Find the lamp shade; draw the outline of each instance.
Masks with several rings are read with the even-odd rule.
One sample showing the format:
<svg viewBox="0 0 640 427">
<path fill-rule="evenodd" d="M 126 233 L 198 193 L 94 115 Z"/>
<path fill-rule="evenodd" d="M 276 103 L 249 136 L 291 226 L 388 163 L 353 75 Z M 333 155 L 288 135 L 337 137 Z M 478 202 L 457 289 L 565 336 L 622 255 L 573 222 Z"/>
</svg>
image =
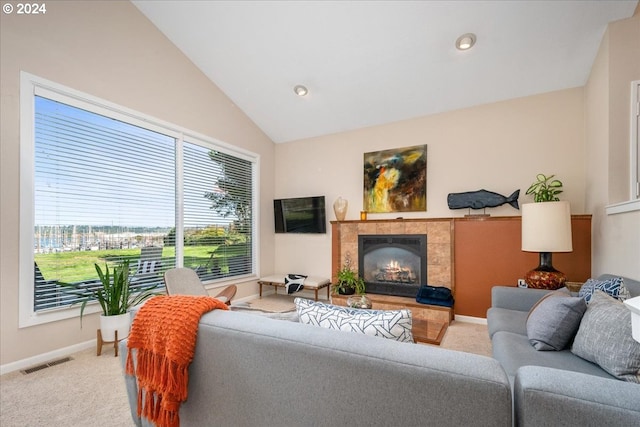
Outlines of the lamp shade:
<svg viewBox="0 0 640 427">
<path fill-rule="evenodd" d="M 569 202 L 563 201 L 557 201 L 553 202 L 543 202 L 524 204 L 522 208 L 522 250 L 530 252 L 569 252 L 573 251 L 572 244 L 571 218 Z"/>
</svg>

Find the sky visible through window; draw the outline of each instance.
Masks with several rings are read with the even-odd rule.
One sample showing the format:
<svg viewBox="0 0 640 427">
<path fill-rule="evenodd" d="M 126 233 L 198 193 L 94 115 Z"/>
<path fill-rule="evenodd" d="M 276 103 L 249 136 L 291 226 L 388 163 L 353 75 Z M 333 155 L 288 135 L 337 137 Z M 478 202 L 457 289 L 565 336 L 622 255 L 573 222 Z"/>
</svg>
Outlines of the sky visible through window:
<svg viewBox="0 0 640 427">
<path fill-rule="evenodd" d="M 35 228 L 68 226 L 85 227 L 119 227 L 124 231 L 130 229 L 152 228 L 169 229 L 175 226 L 175 179 L 176 173 L 175 156 L 176 142 L 174 137 L 165 135 L 45 98 L 36 96 L 35 139 Z M 186 227 L 205 227 L 212 224 L 227 225 L 237 218 L 221 218 L 211 207 L 211 201 L 204 197 L 205 191 L 216 191 L 218 178 L 222 173 L 221 167 L 209 158 L 209 149 L 196 144 L 184 142 L 185 173 L 184 222 Z"/>
</svg>

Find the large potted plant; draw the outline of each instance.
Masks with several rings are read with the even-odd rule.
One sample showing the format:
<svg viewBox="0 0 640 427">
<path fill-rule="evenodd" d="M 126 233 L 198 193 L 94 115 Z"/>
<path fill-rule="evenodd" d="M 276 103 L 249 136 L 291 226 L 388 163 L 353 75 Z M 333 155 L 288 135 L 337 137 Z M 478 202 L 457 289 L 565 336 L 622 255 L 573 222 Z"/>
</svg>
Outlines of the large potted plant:
<svg viewBox="0 0 640 427">
<path fill-rule="evenodd" d="M 118 330 L 117 339 L 122 339 L 128 336 L 131 322 L 129 310 L 157 293 L 153 290 L 159 285 L 154 284 L 139 290 L 132 290 L 129 275 L 129 261 L 125 260 L 120 266 L 114 267 L 112 273 L 106 263 L 104 272 L 96 262 L 95 267 L 100 280 L 100 285 L 93 286 L 81 285 L 73 285 L 82 297 L 80 315 L 81 325 L 86 304 L 97 300 L 102 310 L 100 321 L 100 328 L 103 341 L 115 341 L 115 331 Z"/>
</svg>

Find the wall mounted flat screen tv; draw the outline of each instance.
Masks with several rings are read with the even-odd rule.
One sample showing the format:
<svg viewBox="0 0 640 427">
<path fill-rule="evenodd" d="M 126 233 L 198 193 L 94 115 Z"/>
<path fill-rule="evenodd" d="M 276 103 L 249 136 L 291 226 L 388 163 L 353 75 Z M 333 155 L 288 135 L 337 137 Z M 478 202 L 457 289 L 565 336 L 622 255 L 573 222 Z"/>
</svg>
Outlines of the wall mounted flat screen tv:
<svg viewBox="0 0 640 427">
<path fill-rule="evenodd" d="M 278 199 L 274 200 L 275 233 L 326 233 L 326 224 L 325 201 L 324 196 L 309 197 Z"/>
</svg>

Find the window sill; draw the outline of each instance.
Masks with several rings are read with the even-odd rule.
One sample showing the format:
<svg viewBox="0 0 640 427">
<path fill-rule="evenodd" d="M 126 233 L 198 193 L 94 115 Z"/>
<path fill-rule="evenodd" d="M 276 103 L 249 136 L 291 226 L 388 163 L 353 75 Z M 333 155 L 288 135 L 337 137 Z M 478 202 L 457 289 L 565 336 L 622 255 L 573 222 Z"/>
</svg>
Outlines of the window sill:
<svg viewBox="0 0 640 427">
<path fill-rule="evenodd" d="M 629 212 L 636 211 L 640 211 L 640 199 L 636 200 L 633 200 L 614 204 L 606 206 L 605 209 L 607 215 L 611 215 Z"/>
</svg>

